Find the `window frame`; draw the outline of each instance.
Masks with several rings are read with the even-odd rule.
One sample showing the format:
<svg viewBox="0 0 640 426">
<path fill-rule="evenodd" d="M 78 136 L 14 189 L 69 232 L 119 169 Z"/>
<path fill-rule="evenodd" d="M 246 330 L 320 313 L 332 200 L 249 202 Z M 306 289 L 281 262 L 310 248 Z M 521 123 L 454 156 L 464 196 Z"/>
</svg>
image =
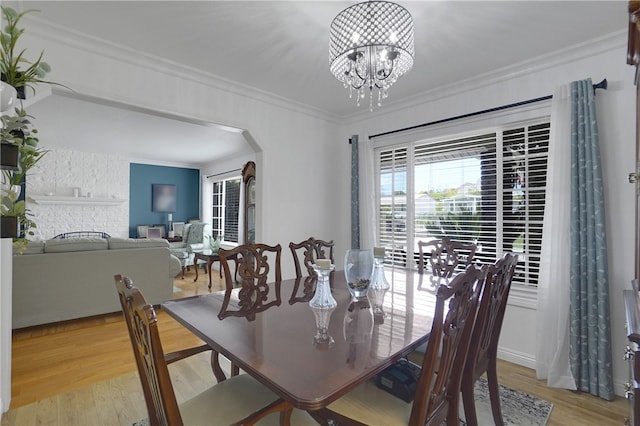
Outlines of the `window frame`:
<svg viewBox="0 0 640 426">
<path fill-rule="evenodd" d="M 501 169 L 503 162 L 502 142 L 503 131 L 522 126 L 530 127 L 547 122 L 550 126 L 550 101 L 537 105 L 524 107 L 521 111 L 497 113 L 485 120 L 481 120 L 477 118 L 460 123 L 455 123 L 455 128 L 465 130 L 453 131 L 454 124 L 438 125 L 432 129 L 407 132 L 396 137 L 386 135 L 381 138 L 372 138 L 374 154 L 375 222 L 376 226 L 375 237 L 376 241 L 380 242 L 380 225 L 381 198 L 380 177 L 381 169 L 380 152 L 392 149 L 407 148 L 406 189 L 407 194 L 414 194 L 415 148 L 426 143 L 462 138 L 496 132 L 496 161 Z M 536 309 L 537 301 L 537 286 L 514 284 L 511 290 L 509 304 L 532 309 Z M 406 220 L 411 227 L 406 232 L 406 243 L 408 247 L 415 243 L 414 239 L 415 231 L 415 203 L 414 196 L 407 195 Z M 495 253 L 501 255 L 504 248 L 502 237 L 503 230 L 502 223 L 502 209 L 497 205 L 496 242 L 501 249 Z M 502 203 L 504 199 L 504 190 L 501 182 L 496 185 L 496 203 Z M 502 169 L 499 173 L 504 177 Z M 492 125 L 487 126 L 490 121 Z"/>
<path fill-rule="evenodd" d="M 211 213 L 212 230 L 213 238 L 222 235 L 221 244 L 232 247 L 238 246 L 240 243 L 242 228 L 240 224 L 242 203 L 241 201 L 242 193 L 242 175 L 233 175 L 224 178 L 210 181 L 211 191 L 211 197 L 209 205 Z M 225 236 L 227 203 L 227 199 L 226 194 L 228 181 L 237 181 L 238 185 L 238 211 L 236 219 L 236 233 L 238 241 L 228 241 Z M 219 193 L 222 200 L 220 204 L 214 204 L 214 198 Z M 222 189 L 221 192 L 215 192 L 215 185 L 219 183 Z M 220 210 L 220 216 L 215 216 L 215 210 L 217 206 Z M 220 219 L 220 227 L 215 226 Z"/>
</svg>

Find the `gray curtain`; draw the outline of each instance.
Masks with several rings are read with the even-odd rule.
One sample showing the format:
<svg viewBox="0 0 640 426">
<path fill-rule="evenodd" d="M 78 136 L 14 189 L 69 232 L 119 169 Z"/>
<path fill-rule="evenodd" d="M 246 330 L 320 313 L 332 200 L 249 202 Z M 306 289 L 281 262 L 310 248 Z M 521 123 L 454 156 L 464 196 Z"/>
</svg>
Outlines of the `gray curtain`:
<svg viewBox="0 0 640 426">
<path fill-rule="evenodd" d="M 613 399 L 611 344 L 607 252 L 605 226 L 604 198 L 595 107 L 595 96 L 592 83 L 590 79 L 571 83 L 572 110 L 571 129 L 571 155 L 570 272 L 570 366 L 578 389 L 609 400 Z"/>
<path fill-rule="evenodd" d="M 351 145 L 351 224 L 351 248 L 356 249 L 360 248 L 360 231 L 359 208 L 359 163 L 358 140 L 358 135 L 353 135 L 349 141 Z"/>
</svg>

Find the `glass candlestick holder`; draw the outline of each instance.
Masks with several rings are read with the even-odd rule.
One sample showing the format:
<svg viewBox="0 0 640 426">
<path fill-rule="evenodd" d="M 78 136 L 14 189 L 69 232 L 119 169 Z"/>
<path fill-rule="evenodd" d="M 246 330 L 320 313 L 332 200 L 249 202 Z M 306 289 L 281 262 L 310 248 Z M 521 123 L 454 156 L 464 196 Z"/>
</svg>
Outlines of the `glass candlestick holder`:
<svg viewBox="0 0 640 426">
<path fill-rule="evenodd" d="M 316 323 L 316 334 L 314 337 L 314 343 L 320 347 L 326 348 L 334 343 L 334 339 L 330 336 L 328 332 L 331 315 L 337 306 L 337 302 L 333 297 L 331 292 L 329 275 L 334 269 L 334 265 L 330 264 L 330 260 L 318 259 L 316 263 L 313 267 L 317 275 L 315 292 L 313 298 L 309 301 L 309 305 L 314 314 Z"/>
<path fill-rule="evenodd" d="M 386 292 L 389 290 L 390 286 L 384 274 L 384 265 L 385 249 L 382 247 L 374 247 L 374 267 L 372 276 L 372 280 L 369 291 L 369 296 L 373 304 L 373 311 L 374 317 L 378 320 L 383 319 L 386 315 L 383 308 L 383 305 Z"/>
</svg>

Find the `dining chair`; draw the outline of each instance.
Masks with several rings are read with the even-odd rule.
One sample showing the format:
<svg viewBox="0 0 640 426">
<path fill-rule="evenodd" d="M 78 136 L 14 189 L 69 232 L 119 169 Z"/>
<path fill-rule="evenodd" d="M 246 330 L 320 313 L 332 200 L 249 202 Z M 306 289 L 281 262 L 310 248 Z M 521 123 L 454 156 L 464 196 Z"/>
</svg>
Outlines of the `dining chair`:
<svg viewBox="0 0 640 426">
<path fill-rule="evenodd" d="M 238 375 L 219 382 L 203 392 L 178 405 L 168 368 L 168 364 L 212 348 L 206 345 L 164 355 L 158 329 L 156 313 L 130 279 L 121 275 L 115 275 L 115 282 L 131 341 L 151 426 L 162 425 L 244 424 L 249 425 L 261 420 L 261 424 L 273 424 L 309 423 L 303 419 L 308 415 L 298 410 L 292 411 L 292 406 L 281 399 L 274 393 L 246 374 Z"/>
<path fill-rule="evenodd" d="M 500 426 L 504 425 L 501 412 L 497 373 L 497 349 L 508 297 L 518 258 L 517 254 L 507 253 L 494 264 L 489 266 L 487 271 L 483 293 L 480 301 L 471 339 L 468 356 L 465 365 L 461 388 L 465 413 L 466 425 L 477 426 L 478 424 L 474 400 L 474 384 L 479 377 L 486 373 L 492 412 L 495 425 Z"/>
<path fill-rule="evenodd" d="M 293 256 L 296 272 L 296 278 L 302 277 L 301 259 L 308 276 L 316 276 L 312 266 L 317 259 L 330 259 L 332 264 L 334 263 L 334 259 L 333 250 L 334 244 L 333 240 L 327 242 L 310 237 L 306 240 L 299 243 L 290 242 L 289 247 Z"/>
<path fill-rule="evenodd" d="M 245 317 L 249 321 L 255 320 L 256 314 L 274 306 L 279 306 L 281 302 L 281 245 L 271 246 L 261 243 L 252 243 L 238 246 L 232 249 L 220 249 L 218 254 L 225 281 L 225 294 L 223 304 L 217 317 L 221 319 L 231 316 Z M 240 290 L 235 291 L 235 281 L 230 272 L 229 263 L 230 259 L 236 262 Z M 274 297 L 270 297 L 273 289 Z M 234 304 L 230 303 L 234 297 Z"/>
<path fill-rule="evenodd" d="M 448 285 L 441 285 L 436 292 L 436 300 L 432 326 L 422 363 L 413 404 L 408 404 L 401 399 L 377 387 L 371 380 L 353 390 L 324 409 L 312 414 L 319 421 L 333 421 L 339 424 L 348 424 L 354 421 L 370 425 L 379 424 L 420 426 L 425 425 L 441 425 L 445 420 L 448 425 L 458 425 L 459 397 L 464 363 L 468 352 L 470 336 L 477 311 L 478 301 L 484 282 L 485 267 L 480 269 L 472 265 L 463 272 L 455 276 Z"/>
<path fill-rule="evenodd" d="M 422 241 L 418 242 L 419 255 L 418 262 L 418 272 L 423 275 L 424 271 L 425 258 L 427 259 L 434 275 L 447 278 L 451 277 L 460 265 L 467 267 L 472 263 L 477 249 L 477 245 L 473 243 L 465 243 L 457 241 L 452 241 L 448 236 L 440 240 Z"/>
</svg>

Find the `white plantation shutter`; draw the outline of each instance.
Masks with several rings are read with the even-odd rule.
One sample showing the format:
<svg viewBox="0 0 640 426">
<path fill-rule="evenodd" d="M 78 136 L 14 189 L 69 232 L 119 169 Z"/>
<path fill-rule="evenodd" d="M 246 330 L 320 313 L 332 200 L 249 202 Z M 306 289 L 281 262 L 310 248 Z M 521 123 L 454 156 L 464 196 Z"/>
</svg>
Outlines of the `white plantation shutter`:
<svg viewBox="0 0 640 426">
<path fill-rule="evenodd" d="M 404 263 L 406 240 L 407 242 L 406 223 L 406 215 L 407 207 L 406 203 L 407 185 L 407 146 L 381 151 L 378 156 L 379 177 L 380 175 L 378 212 L 379 236 L 379 243 L 387 249 L 388 256 L 396 263 L 400 262 Z"/>
<path fill-rule="evenodd" d="M 212 209 L 212 228 L 214 237 L 222 236 L 224 242 L 238 243 L 239 233 L 239 223 L 240 197 L 241 177 L 236 177 L 212 182 L 212 199 L 211 203 Z"/>
<path fill-rule="evenodd" d="M 225 181 L 225 194 L 224 237 L 225 241 L 239 243 L 239 220 L 240 198 L 241 178 L 236 179 L 232 179 Z"/>
<path fill-rule="evenodd" d="M 519 254 L 519 265 L 514 278 L 514 283 L 536 286 L 538 281 L 545 197 L 546 175 L 550 128 L 548 123 L 513 128 L 505 131 L 503 138 L 503 162 L 505 171 L 503 204 L 504 220 L 504 251 L 512 251 Z"/>
<path fill-rule="evenodd" d="M 528 122 L 455 138 L 442 138 L 376 149 L 378 173 L 378 240 L 391 254 L 390 261 L 413 268 L 417 265 L 417 242 L 448 237 L 456 241 L 477 243 L 478 247 L 477 260 L 482 263 L 492 263 L 506 251 L 512 251 L 521 255 L 515 282 L 526 285 L 537 285 L 549 133 L 549 119 Z"/>
</svg>

